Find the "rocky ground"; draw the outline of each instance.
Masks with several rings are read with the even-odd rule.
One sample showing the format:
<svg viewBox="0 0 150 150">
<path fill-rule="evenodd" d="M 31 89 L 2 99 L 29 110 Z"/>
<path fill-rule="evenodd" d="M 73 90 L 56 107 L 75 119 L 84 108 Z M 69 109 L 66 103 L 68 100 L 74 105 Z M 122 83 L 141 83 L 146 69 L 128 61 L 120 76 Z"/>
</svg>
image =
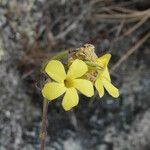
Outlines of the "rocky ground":
<svg viewBox="0 0 150 150">
<path fill-rule="evenodd" d="M 39 149 L 39 141 L 38 136 L 41 124 L 42 102 L 42 97 L 39 90 L 40 68 L 42 61 L 67 48 L 76 48 L 81 46 L 86 43 L 94 44 L 98 55 L 109 52 L 113 55 L 109 67 L 112 68 L 112 79 L 114 83 L 120 90 L 120 97 L 116 100 L 105 94 L 104 98 L 100 99 L 96 96 L 92 99 L 87 101 L 88 98 L 81 96 L 80 105 L 71 112 L 64 112 L 60 106 L 60 100 L 49 103 L 48 122 L 48 135 L 46 143 L 46 150 L 140 150 L 150 150 L 150 103 L 149 99 L 150 95 L 150 80 L 149 75 L 150 71 L 149 67 L 150 63 L 149 58 L 149 41 L 148 37 L 130 56 L 131 48 L 139 43 L 142 38 L 148 35 L 149 27 L 148 17 L 146 12 L 150 6 L 148 0 L 139 1 L 141 0 L 119 1 L 111 0 L 106 2 L 98 0 L 52 0 L 48 1 L 44 0 L 0 0 L 0 95 L 0 150 L 34 150 Z M 144 12 L 144 15 L 140 14 L 137 18 L 136 14 L 126 18 L 121 17 L 114 20 L 115 13 L 129 14 L 134 13 L 134 9 L 137 12 Z M 142 23 L 133 31 L 130 29 L 140 22 Z M 125 58 L 119 66 L 115 67 L 123 56 Z M 130 31 L 130 34 L 122 36 L 124 32 Z M 111 16 L 105 16 L 101 14 L 111 14 Z"/>
</svg>

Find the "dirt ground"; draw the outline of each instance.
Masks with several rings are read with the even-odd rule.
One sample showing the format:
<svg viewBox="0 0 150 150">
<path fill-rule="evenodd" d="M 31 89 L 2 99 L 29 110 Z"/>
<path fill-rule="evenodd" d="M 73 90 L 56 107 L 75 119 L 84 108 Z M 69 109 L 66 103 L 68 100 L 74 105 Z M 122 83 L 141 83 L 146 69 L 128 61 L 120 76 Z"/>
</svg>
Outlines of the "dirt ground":
<svg viewBox="0 0 150 150">
<path fill-rule="evenodd" d="M 81 95 L 79 105 L 70 112 L 65 112 L 61 107 L 61 99 L 49 103 L 48 122 L 48 130 L 46 142 L 46 150 L 150 150 L 150 66 L 150 51 L 149 47 L 150 37 L 150 24 L 149 20 L 150 16 L 150 4 L 149 0 L 57 0 L 0 0 L 0 150 L 36 150 L 40 148 L 40 142 L 38 136 L 41 124 L 42 106 L 43 101 L 40 90 L 41 89 L 40 82 L 42 78 L 40 71 L 42 62 L 50 58 L 61 51 L 68 49 L 74 49 L 82 46 L 86 43 L 90 43 L 95 46 L 96 52 L 99 56 L 108 52 L 112 54 L 112 57 L 109 66 L 113 83 L 120 89 L 120 98 L 114 99 L 107 94 L 101 99 L 95 94 L 94 98 L 90 99 Z"/>
</svg>

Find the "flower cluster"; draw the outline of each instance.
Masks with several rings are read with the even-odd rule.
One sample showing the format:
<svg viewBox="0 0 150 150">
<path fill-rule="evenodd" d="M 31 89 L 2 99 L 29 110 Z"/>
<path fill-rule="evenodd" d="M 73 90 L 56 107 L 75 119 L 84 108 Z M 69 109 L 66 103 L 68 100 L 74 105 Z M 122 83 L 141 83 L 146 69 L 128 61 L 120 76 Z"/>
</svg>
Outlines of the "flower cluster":
<svg viewBox="0 0 150 150">
<path fill-rule="evenodd" d="M 92 97 L 94 94 L 94 85 L 100 96 L 101 98 L 104 94 L 104 88 L 106 89 L 109 94 L 113 97 L 117 98 L 119 96 L 119 92 L 117 88 L 111 83 L 111 81 L 108 69 L 108 64 L 111 57 L 111 55 L 110 54 L 106 54 L 98 58 L 94 50 L 94 46 L 90 44 L 85 44 L 84 47 L 79 48 L 74 51 L 68 59 L 68 61 L 67 65 L 61 64 L 63 63 L 58 60 L 50 60 L 47 64 L 44 70 L 45 70 L 46 74 L 51 78 L 51 81 L 48 80 L 45 84 L 42 90 L 42 94 L 45 98 L 49 100 L 53 100 L 64 94 L 63 101 L 62 99 L 62 104 L 63 108 L 67 111 L 78 104 L 79 100 L 78 91 L 84 95 L 88 97 Z"/>
</svg>

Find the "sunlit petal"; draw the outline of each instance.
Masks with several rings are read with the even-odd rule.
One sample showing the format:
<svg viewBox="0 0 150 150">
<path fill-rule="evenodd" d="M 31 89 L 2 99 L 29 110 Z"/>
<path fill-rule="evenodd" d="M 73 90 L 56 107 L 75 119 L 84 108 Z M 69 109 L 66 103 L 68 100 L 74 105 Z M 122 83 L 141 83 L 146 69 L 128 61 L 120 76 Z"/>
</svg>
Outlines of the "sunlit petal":
<svg viewBox="0 0 150 150">
<path fill-rule="evenodd" d="M 116 98 L 119 96 L 119 91 L 114 85 L 113 86 L 111 82 L 106 79 L 103 79 L 103 84 L 108 93 L 113 97 Z"/>
<path fill-rule="evenodd" d="M 44 97 L 49 100 L 52 100 L 57 98 L 63 94 L 66 90 L 66 88 L 63 83 L 49 82 L 51 83 L 46 83 L 43 88 L 42 91 L 42 93 L 43 97 Z"/>
<path fill-rule="evenodd" d="M 74 87 L 77 89 L 83 94 L 88 97 L 90 97 L 94 95 L 94 91 L 93 87 L 92 82 L 89 81 L 84 79 L 75 79 L 74 82 Z"/>
<path fill-rule="evenodd" d="M 74 88 L 68 88 L 64 97 L 62 103 L 63 108 L 67 111 L 71 109 L 73 107 L 77 105 L 79 101 L 79 96 L 78 98 L 77 90 Z"/>
<path fill-rule="evenodd" d="M 83 76 L 88 70 L 88 68 L 86 64 L 84 64 L 86 63 L 81 60 L 77 59 L 76 59 L 72 64 L 69 69 L 67 74 L 67 78 L 77 78 Z"/>
<path fill-rule="evenodd" d="M 98 78 L 95 83 L 95 86 L 97 90 L 100 97 L 103 97 L 104 93 L 104 89 L 102 81 L 100 78 Z"/>
<path fill-rule="evenodd" d="M 103 77 L 110 81 L 111 81 L 110 75 L 107 67 L 106 68 L 103 73 Z"/>
<path fill-rule="evenodd" d="M 106 68 L 106 67 L 108 64 L 111 57 L 111 54 L 106 54 L 97 59 L 97 62 L 101 67 Z"/>
<path fill-rule="evenodd" d="M 63 64 L 59 61 L 55 60 L 51 60 L 47 65 L 45 69 L 46 73 L 54 80 L 58 82 L 63 82 L 66 77 L 65 69 L 64 68 Z"/>
</svg>

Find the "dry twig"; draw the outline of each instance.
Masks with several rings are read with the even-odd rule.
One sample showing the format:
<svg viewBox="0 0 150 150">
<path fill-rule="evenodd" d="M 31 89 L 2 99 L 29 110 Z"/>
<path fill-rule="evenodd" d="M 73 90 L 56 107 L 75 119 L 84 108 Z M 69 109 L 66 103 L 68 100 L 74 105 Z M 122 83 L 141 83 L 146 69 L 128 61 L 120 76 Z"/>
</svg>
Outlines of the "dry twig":
<svg viewBox="0 0 150 150">
<path fill-rule="evenodd" d="M 144 17 L 148 17 L 149 19 L 150 15 L 150 9 L 146 9 L 148 10 L 141 11 L 137 11 L 129 13 L 117 13 L 117 12 L 114 14 L 103 14 L 105 13 L 101 14 L 97 14 L 93 16 L 97 19 L 99 19 L 104 20 L 102 19 L 106 20 L 110 20 L 108 19 L 112 20 L 116 20 L 114 21 L 125 19 L 127 21 L 133 21 L 138 20 Z"/>
<path fill-rule="evenodd" d="M 120 37 L 119 36 L 119 40 L 120 38 L 124 38 L 124 37 L 129 35 L 135 31 L 136 30 L 147 21 L 149 17 L 147 16 L 143 18 L 136 24 L 128 30 Z"/>
<path fill-rule="evenodd" d="M 147 17 L 147 16 L 143 18 L 137 23 L 132 27 L 130 28 L 120 36 L 119 36 L 113 40 L 113 43 L 118 41 L 122 39 L 127 36 L 128 36 L 133 33 L 133 32 L 139 28 L 147 21 L 149 17 Z"/>
<path fill-rule="evenodd" d="M 117 61 L 115 65 L 111 68 L 110 73 L 113 73 L 126 59 L 137 50 L 138 50 L 139 47 L 142 46 L 143 43 L 147 41 L 147 40 L 150 36 L 150 32 L 148 33 L 141 39 L 131 48 Z"/>
</svg>

